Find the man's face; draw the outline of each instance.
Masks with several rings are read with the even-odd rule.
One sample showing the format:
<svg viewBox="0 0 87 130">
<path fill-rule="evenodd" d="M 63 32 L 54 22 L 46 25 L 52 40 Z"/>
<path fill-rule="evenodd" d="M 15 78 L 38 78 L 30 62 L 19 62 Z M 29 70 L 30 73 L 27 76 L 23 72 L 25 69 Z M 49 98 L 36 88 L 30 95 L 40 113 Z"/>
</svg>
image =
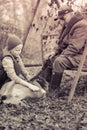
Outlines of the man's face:
<svg viewBox="0 0 87 130">
<path fill-rule="evenodd" d="M 70 21 L 70 20 L 72 16 L 72 13 L 68 13 L 64 15 L 63 18 L 66 24 L 67 23 Z"/>
</svg>

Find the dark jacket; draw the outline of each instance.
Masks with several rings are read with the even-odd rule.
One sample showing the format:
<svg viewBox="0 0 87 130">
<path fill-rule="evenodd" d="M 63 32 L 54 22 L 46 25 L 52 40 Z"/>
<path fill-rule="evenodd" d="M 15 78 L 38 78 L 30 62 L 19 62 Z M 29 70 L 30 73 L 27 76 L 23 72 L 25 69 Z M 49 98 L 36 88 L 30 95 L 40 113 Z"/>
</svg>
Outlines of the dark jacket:
<svg viewBox="0 0 87 130">
<path fill-rule="evenodd" d="M 8 78 L 7 74 L 4 69 L 2 65 L 2 62 L 3 58 L 7 57 L 11 57 L 13 61 L 14 65 L 14 67 L 15 71 L 18 76 L 21 74 L 22 74 L 22 70 L 21 70 L 20 66 L 17 61 L 17 58 L 13 57 L 10 53 L 6 53 L 8 54 L 3 55 L 1 59 L 0 60 L 0 88 L 5 82 L 10 81 L 9 76 Z"/>
<path fill-rule="evenodd" d="M 77 14 L 72 18 L 71 18 L 70 22 L 68 24 L 61 34 L 60 37 L 59 47 L 62 51 L 60 57 L 61 55 L 67 57 L 71 62 L 74 66 L 77 66 L 81 58 L 82 53 L 84 48 L 85 42 L 87 38 L 87 22 L 81 14 Z"/>
</svg>

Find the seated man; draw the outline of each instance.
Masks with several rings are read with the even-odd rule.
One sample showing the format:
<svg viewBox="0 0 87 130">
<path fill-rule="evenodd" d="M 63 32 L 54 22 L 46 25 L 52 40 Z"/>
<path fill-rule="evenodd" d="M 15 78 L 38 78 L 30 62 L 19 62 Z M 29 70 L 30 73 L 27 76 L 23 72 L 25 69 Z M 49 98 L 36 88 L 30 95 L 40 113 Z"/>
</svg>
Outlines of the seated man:
<svg viewBox="0 0 87 130">
<path fill-rule="evenodd" d="M 58 43 L 58 47 L 57 51 L 53 57 L 45 63 L 45 65 L 39 75 L 37 81 L 43 86 L 41 87 L 46 87 L 47 85 L 48 77 L 50 82 L 50 83 L 49 87 L 54 89 L 56 88 L 60 88 L 60 85 L 63 73 L 65 69 L 70 69 L 78 67 L 84 48 L 85 42 L 87 38 L 87 21 L 82 14 L 78 12 L 79 13 L 74 13 L 72 9 L 68 7 L 60 11 L 59 12 L 59 17 L 57 18 L 63 19 L 65 24 L 64 23 L 64 27 L 60 35 L 60 38 Z M 52 70 L 52 74 L 51 72 Z"/>
</svg>

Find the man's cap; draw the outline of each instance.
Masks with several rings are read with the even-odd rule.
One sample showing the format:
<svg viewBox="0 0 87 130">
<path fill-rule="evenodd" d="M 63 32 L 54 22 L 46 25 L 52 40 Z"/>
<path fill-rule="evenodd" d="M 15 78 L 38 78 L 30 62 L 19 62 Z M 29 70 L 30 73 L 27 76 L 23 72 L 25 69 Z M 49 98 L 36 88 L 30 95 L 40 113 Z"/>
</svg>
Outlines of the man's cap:
<svg viewBox="0 0 87 130">
<path fill-rule="evenodd" d="M 64 15 L 69 13 L 74 11 L 73 10 L 71 7 L 72 6 L 64 5 L 63 5 L 58 12 L 58 17 L 54 19 L 55 21 L 59 19 L 62 19 Z"/>
<path fill-rule="evenodd" d="M 17 36 L 13 34 L 9 34 L 8 37 L 7 42 L 8 46 L 7 44 L 8 48 L 8 50 L 10 50 L 16 47 L 17 45 L 22 44 L 22 43 L 21 39 Z"/>
<path fill-rule="evenodd" d="M 62 6 L 60 10 L 59 9 L 58 14 L 59 18 L 64 16 L 64 15 L 74 11 L 72 9 L 70 6 Z"/>
</svg>

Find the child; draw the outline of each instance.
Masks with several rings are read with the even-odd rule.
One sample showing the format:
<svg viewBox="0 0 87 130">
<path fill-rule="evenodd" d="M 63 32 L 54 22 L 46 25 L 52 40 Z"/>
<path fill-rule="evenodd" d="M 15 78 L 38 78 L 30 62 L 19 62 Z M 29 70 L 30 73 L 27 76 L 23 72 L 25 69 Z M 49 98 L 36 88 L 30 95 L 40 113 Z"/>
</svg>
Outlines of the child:
<svg viewBox="0 0 87 130">
<path fill-rule="evenodd" d="M 29 91 L 29 96 L 33 97 L 33 93 L 34 95 L 34 96 L 38 97 L 38 94 L 36 93 L 40 92 L 40 96 L 43 96 L 45 91 L 44 91 L 40 88 L 28 82 L 29 81 L 29 77 L 30 77 L 26 70 L 22 61 L 21 56 L 20 56 L 23 45 L 21 40 L 15 35 L 11 34 L 8 35 L 7 44 L 7 48 L 6 46 L 3 50 L 3 55 L 1 59 L 2 64 L 1 69 L 2 73 L 0 75 L 0 87 L 3 89 L 1 89 L 1 93 L 3 96 L 2 92 L 3 92 L 2 90 L 5 89 L 4 92 L 4 95 L 8 95 L 9 91 L 11 95 L 11 93 L 13 86 L 20 86 L 27 87 Z"/>
</svg>

